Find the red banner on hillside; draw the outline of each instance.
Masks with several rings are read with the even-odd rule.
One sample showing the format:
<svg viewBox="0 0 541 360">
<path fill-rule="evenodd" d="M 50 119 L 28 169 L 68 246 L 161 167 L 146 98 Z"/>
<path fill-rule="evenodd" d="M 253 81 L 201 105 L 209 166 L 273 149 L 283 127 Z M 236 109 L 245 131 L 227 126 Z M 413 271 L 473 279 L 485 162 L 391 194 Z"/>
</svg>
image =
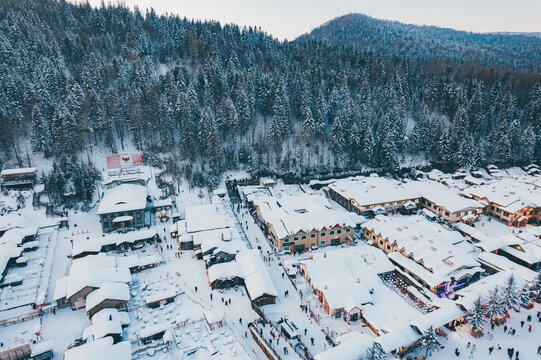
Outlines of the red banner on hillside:
<svg viewBox="0 0 541 360">
<path fill-rule="evenodd" d="M 108 167 L 109 169 L 114 168 L 119 168 L 120 166 L 120 160 L 119 155 L 110 155 L 112 156 L 107 156 L 107 161 Z"/>
</svg>

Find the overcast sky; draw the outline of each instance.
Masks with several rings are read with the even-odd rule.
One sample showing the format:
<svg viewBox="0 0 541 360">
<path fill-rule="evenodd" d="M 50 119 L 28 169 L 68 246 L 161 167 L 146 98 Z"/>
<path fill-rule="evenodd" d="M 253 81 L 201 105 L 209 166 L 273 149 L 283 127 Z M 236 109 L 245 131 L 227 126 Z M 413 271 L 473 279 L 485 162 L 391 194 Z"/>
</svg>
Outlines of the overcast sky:
<svg viewBox="0 0 541 360">
<path fill-rule="evenodd" d="M 362 0 L 193 0 L 112 0 L 113 3 L 121 2 L 130 7 L 137 5 L 141 10 L 152 6 L 158 14 L 171 13 L 192 19 L 208 19 L 228 23 L 257 26 L 281 40 L 285 39 L 292 40 L 331 19 L 338 16 L 350 13 L 363 13 L 376 18 L 385 19 L 420 25 L 432 25 L 476 32 L 506 31 L 511 32 L 541 32 L 541 0 Z M 103 0 L 88 0 L 91 5 L 99 5 Z M 75 3 L 81 0 L 70 0 Z"/>
</svg>

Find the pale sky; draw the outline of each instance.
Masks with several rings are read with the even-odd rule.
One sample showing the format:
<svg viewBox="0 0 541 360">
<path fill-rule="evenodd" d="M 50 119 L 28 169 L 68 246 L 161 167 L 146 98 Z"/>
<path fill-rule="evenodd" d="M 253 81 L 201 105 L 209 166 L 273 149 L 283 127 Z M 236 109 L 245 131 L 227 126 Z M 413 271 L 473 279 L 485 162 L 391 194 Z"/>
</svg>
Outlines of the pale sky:
<svg viewBox="0 0 541 360">
<path fill-rule="evenodd" d="M 172 13 L 189 19 L 216 20 L 222 23 L 233 23 L 243 26 L 256 26 L 278 38 L 292 40 L 331 19 L 338 16 L 350 13 L 362 13 L 380 19 L 396 20 L 401 22 L 422 25 L 432 25 L 476 32 L 493 32 L 497 31 L 518 32 L 541 32 L 541 0 L 330 0 L 186 0 L 111 0 L 114 4 L 120 1 L 129 7 L 136 5 L 142 10 L 152 6 L 158 14 Z M 103 0 L 88 0 L 91 5 L 99 5 Z M 75 3 L 81 0 L 70 0 Z"/>
</svg>

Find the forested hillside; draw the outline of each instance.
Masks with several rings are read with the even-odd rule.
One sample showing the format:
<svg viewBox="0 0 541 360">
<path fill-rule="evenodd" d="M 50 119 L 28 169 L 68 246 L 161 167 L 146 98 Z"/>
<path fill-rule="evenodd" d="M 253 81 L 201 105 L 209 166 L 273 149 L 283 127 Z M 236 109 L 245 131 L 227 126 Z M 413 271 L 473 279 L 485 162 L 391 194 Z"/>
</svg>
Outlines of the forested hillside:
<svg viewBox="0 0 541 360">
<path fill-rule="evenodd" d="M 430 26 L 420 26 L 405 24 L 399 22 L 381 20 L 360 14 L 349 14 L 334 19 L 318 27 L 309 33 L 299 37 L 298 41 L 316 40 L 332 45 L 354 46 L 368 51 L 404 59 L 414 60 L 420 63 L 445 60 L 458 64 L 466 63 L 499 68 L 509 68 L 541 71 L 541 40 L 538 33 L 527 34 L 513 33 L 500 33 L 484 34 L 474 33 Z"/>
<path fill-rule="evenodd" d="M 100 145 L 115 153 L 131 142 L 153 163 L 167 162 L 170 170 L 190 178 L 207 179 L 212 187 L 224 170 L 243 168 L 253 171 L 312 173 L 357 169 L 364 165 L 393 169 L 405 159 L 414 158 L 457 166 L 472 166 L 492 161 L 509 164 L 541 157 L 541 94 L 540 77 L 525 60 L 537 45 L 534 37 L 510 38 L 508 48 L 523 48 L 525 55 L 516 65 L 492 69 L 481 61 L 470 64 L 440 61 L 423 64 L 376 49 L 370 53 L 358 47 L 327 44 L 320 41 L 280 42 L 257 30 L 210 22 L 205 23 L 147 13 L 133 12 L 123 7 L 109 6 L 100 9 L 47 0 L 5 0 L 0 3 L 0 133 L 1 165 L 25 165 L 32 152 L 51 157 L 85 155 Z M 397 54 L 404 49 L 404 43 L 388 44 Z M 486 51 L 487 60 L 492 57 L 492 51 Z"/>
</svg>

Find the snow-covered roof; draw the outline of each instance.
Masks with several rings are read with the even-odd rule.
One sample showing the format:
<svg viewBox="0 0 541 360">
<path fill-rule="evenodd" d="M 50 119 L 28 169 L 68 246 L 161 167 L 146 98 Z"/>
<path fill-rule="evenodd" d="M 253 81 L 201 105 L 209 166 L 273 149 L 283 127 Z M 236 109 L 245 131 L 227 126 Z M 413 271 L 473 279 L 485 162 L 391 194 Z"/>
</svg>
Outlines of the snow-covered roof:
<svg viewBox="0 0 541 360">
<path fill-rule="evenodd" d="M 216 252 L 223 251 L 229 254 L 233 254 L 246 249 L 246 243 L 241 238 L 237 230 L 232 228 L 224 228 L 220 229 L 217 229 L 202 231 L 194 233 L 182 233 L 179 237 L 180 242 L 191 241 L 196 245 L 200 246 L 202 252 L 206 252 L 214 248 Z"/>
<path fill-rule="evenodd" d="M 136 254 L 125 256 L 117 256 L 116 259 L 117 263 L 117 267 L 122 268 L 128 268 L 130 269 L 138 267 L 142 267 L 163 262 L 163 260 L 158 253 L 153 253 L 146 255 Z"/>
<path fill-rule="evenodd" d="M 79 259 L 73 261 L 70 270 L 66 293 L 66 297 L 69 298 L 87 286 L 98 288 L 105 282 L 110 281 L 128 283 L 131 281 L 131 275 L 128 268 L 117 268 L 115 257 L 102 254 L 92 255 Z"/>
<path fill-rule="evenodd" d="M 126 326 L 130 324 L 130 318 L 128 312 L 124 311 L 119 311 L 115 308 L 105 308 L 95 313 L 92 319 L 92 322 L 95 323 L 107 318 L 111 317 L 114 319 L 119 321 L 122 326 Z"/>
<path fill-rule="evenodd" d="M 168 206 L 172 206 L 172 199 L 170 198 L 166 198 L 164 199 L 155 199 L 154 202 L 154 207 L 161 207 Z"/>
<path fill-rule="evenodd" d="M 452 225 L 458 230 L 468 235 L 474 240 L 480 242 L 490 242 L 491 238 L 484 233 L 480 231 L 476 228 L 469 225 L 461 222 L 458 222 Z"/>
<path fill-rule="evenodd" d="M 80 346 L 69 349 L 64 353 L 64 360 L 87 360 L 104 359 L 127 360 L 131 360 L 132 356 L 131 343 L 127 341 L 123 341 L 113 345 L 113 337 L 105 337 L 95 341 L 84 344 Z"/>
<path fill-rule="evenodd" d="M 19 168 L 5 169 L 0 172 L 0 176 L 5 176 L 21 174 L 32 173 L 36 173 L 37 171 L 37 169 L 33 167 L 29 167 L 25 168 Z"/>
<path fill-rule="evenodd" d="M 186 215 L 185 225 L 186 227 L 185 231 L 191 233 L 209 230 L 226 228 L 235 227 L 235 221 L 233 217 L 226 212 L 225 206 L 221 203 L 215 203 L 213 204 L 209 204 L 187 207 L 185 211 Z M 179 234 L 183 233 L 184 229 L 179 228 Z"/>
<path fill-rule="evenodd" d="M 354 177 L 335 181 L 327 186 L 347 199 L 354 200 L 360 206 L 364 206 L 388 203 L 392 203 L 396 201 L 405 201 L 419 198 L 419 194 L 404 186 L 404 184 L 393 179 L 382 177 Z"/>
<path fill-rule="evenodd" d="M 69 276 L 65 276 L 58 279 L 55 284 L 55 288 L 53 297 L 52 301 L 56 301 L 65 297 L 66 297 L 67 289 L 69 278 Z"/>
<path fill-rule="evenodd" d="M 396 350 L 402 347 L 406 347 L 410 345 L 419 339 L 420 335 L 407 323 L 397 323 L 392 325 L 393 330 L 378 337 L 374 339 L 374 342 L 378 343 L 381 347 L 386 353 Z"/>
<path fill-rule="evenodd" d="M 72 256 L 76 257 L 86 252 L 99 252 L 103 246 L 115 244 L 117 246 L 124 243 L 132 244 L 138 241 L 152 238 L 157 235 L 156 229 L 152 228 L 153 229 L 145 229 L 137 231 L 132 231 L 125 233 L 119 233 L 103 234 L 102 236 L 89 239 L 80 237 L 74 239 L 73 245 Z"/>
<path fill-rule="evenodd" d="M 100 203 L 97 214 L 99 215 L 104 214 L 113 213 L 143 209 L 146 207 L 147 189 L 145 186 L 130 184 L 123 184 L 116 187 L 106 190 L 104 195 Z"/>
<path fill-rule="evenodd" d="M 97 318 L 94 316 L 92 319 L 92 325 L 83 331 L 82 336 L 84 340 L 96 340 L 104 337 L 108 335 L 118 334 L 122 334 L 122 326 L 121 321 L 119 316 L 114 316 L 111 312 L 110 316 L 101 316 Z M 100 313 L 103 311 L 101 309 Z"/>
<path fill-rule="evenodd" d="M 412 181 L 405 184 L 405 187 L 409 189 L 413 192 L 417 192 L 423 198 L 441 207 L 443 207 L 453 213 L 473 209 L 481 209 L 485 206 L 475 200 L 469 199 L 462 196 L 459 193 L 456 189 L 448 187 L 435 181 Z"/>
<path fill-rule="evenodd" d="M 131 221 L 133 220 L 133 216 L 125 215 L 123 216 L 115 217 L 112 222 L 114 225 L 114 223 L 118 223 L 122 222 Z"/>
<path fill-rule="evenodd" d="M 209 310 L 204 312 L 204 316 L 207 322 L 207 323 L 211 324 L 224 320 L 225 315 L 223 311 L 215 310 Z"/>
<path fill-rule="evenodd" d="M 414 261 L 398 252 L 389 254 L 390 258 L 411 270 L 432 286 L 438 285 L 449 280 L 455 271 L 464 268 L 474 268 L 479 265 L 475 259 L 476 250 L 459 232 L 450 230 L 419 215 L 411 216 L 385 216 L 379 215 L 362 225 L 362 227 L 381 235 L 383 239 L 388 238 L 391 244 L 395 242 L 399 250 L 403 250 L 407 254 L 412 256 Z"/>
<path fill-rule="evenodd" d="M 377 274 L 393 271 L 394 267 L 381 250 L 367 245 L 363 245 L 345 249 L 337 249 L 327 252 L 314 254 L 312 259 L 299 261 L 305 266 L 310 278 L 312 286 L 323 293 L 331 310 L 343 309 L 349 311 L 356 307 L 360 309 L 363 305 L 373 301 L 381 281 Z M 371 289 L 374 294 L 369 294 Z"/>
<path fill-rule="evenodd" d="M 207 270 L 208 276 L 211 283 L 217 280 L 224 280 L 231 279 L 237 276 L 243 277 L 244 275 L 240 266 L 236 261 L 230 261 L 232 262 L 219 263 L 212 266 Z"/>
<path fill-rule="evenodd" d="M 86 303 L 86 310 L 87 312 L 93 309 L 105 300 L 109 300 L 129 301 L 130 298 L 129 287 L 126 283 L 108 281 L 102 283 L 98 289 L 92 292 L 87 296 Z"/>
<path fill-rule="evenodd" d="M 314 360 L 355 360 L 363 358 L 366 354 L 367 349 L 373 346 L 374 342 L 374 338 L 366 334 L 363 334 L 357 331 L 353 331 L 349 333 L 341 336 L 341 340 L 338 345 L 315 355 Z"/>
<path fill-rule="evenodd" d="M 31 355 L 29 356 L 37 356 L 42 354 L 53 349 L 54 343 L 53 339 L 48 341 L 45 341 L 35 344 L 32 345 L 31 350 Z"/>
<path fill-rule="evenodd" d="M 241 267 L 246 288 L 252 299 L 256 299 L 266 294 L 266 295 L 277 296 L 278 293 L 272 282 L 267 269 L 260 255 L 258 250 L 246 250 L 238 253 L 236 256 L 236 261 Z"/>
<path fill-rule="evenodd" d="M 1 244 L 0 247 L 0 275 L 3 273 L 10 259 L 15 258 L 20 256 L 22 252 L 22 249 L 12 244 Z"/>
<path fill-rule="evenodd" d="M 317 195 L 300 193 L 293 194 L 289 193 L 283 193 L 280 197 L 276 196 L 268 195 L 262 192 L 254 193 L 247 196 L 248 200 L 253 202 L 260 210 L 263 218 L 265 222 L 272 224 L 277 236 L 281 239 L 301 232 L 308 233 L 314 230 L 318 231 L 324 229 L 332 228 L 338 226 L 343 227 L 347 226 L 354 227 L 357 225 L 357 218 L 347 211 L 340 207 L 335 206 L 325 197 L 321 195 Z"/>
<path fill-rule="evenodd" d="M 26 228 L 13 228 L 6 231 L 0 239 L 0 244 L 7 244 L 20 245 L 25 237 L 37 235 L 38 230 L 37 227 L 28 227 Z"/>
<path fill-rule="evenodd" d="M 174 288 L 167 288 L 167 289 L 156 292 L 145 297 L 145 301 L 147 305 L 148 304 L 152 303 L 166 299 L 173 298 L 177 295 L 177 293 Z"/>
<path fill-rule="evenodd" d="M 445 306 L 432 311 L 426 314 L 424 314 L 418 318 L 411 321 L 410 324 L 418 329 L 422 334 L 431 327 L 435 329 L 442 327 L 442 326 L 460 318 L 460 317 L 464 316 L 464 312 L 452 301 L 448 299 L 448 304 Z"/>
<path fill-rule="evenodd" d="M 491 203 L 495 203 L 502 207 L 502 209 L 511 213 L 517 212 L 527 207 L 541 207 L 541 189 L 537 188 L 536 186 L 509 178 L 505 178 L 486 185 L 471 187 L 465 190 L 464 193 L 469 196 L 473 196 L 486 199 Z"/>
<path fill-rule="evenodd" d="M 160 322 L 158 323 L 141 329 L 140 334 L 140 338 L 144 339 L 159 333 L 164 332 L 170 329 L 171 329 L 171 325 L 167 322 Z"/>
<path fill-rule="evenodd" d="M 483 264 L 492 268 L 498 271 L 509 271 L 514 273 L 518 276 L 529 281 L 533 280 L 536 276 L 536 272 L 530 269 L 516 263 L 506 258 L 506 257 L 489 252 L 483 252 L 478 255 L 478 261 Z"/>
</svg>

